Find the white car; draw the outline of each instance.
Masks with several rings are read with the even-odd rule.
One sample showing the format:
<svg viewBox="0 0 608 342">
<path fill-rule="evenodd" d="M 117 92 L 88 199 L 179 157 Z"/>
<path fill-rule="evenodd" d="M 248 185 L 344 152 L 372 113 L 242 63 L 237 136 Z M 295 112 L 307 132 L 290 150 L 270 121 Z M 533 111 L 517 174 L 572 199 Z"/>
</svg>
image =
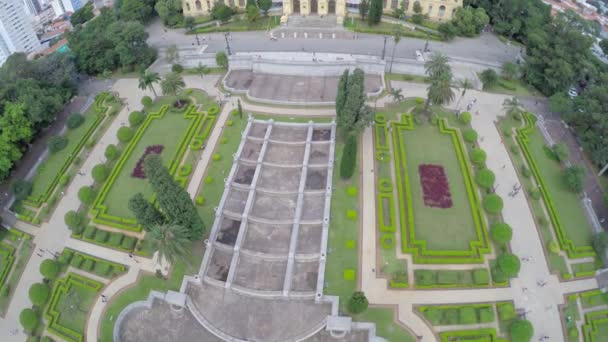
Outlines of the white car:
<svg viewBox="0 0 608 342">
<path fill-rule="evenodd" d="M 570 88 L 568 92 L 569 97 L 572 98 L 577 97 L 578 95 L 578 93 L 575 88 Z"/>
</svg>

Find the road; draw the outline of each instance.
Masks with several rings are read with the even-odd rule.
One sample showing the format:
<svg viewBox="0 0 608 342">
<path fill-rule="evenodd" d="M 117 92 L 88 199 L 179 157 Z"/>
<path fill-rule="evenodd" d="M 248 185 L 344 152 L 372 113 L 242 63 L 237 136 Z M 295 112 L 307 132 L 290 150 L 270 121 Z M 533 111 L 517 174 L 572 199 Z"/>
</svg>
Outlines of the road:
<svg viewBox="0 0 608 342">
<path fill-rule="evenodd" d="M 359 34 L 357 39 L 300 39 L 288 38 L 271 41 L 266 31 L 255 31 L 253 32 L 233 32 L 230 44 L 232 52 L 269 52 L 273 51 L 288 52 L 298 51 L 374 55 L 380 56 L 383 50 L 384 40 L 383 35 Z M 459 59 L 485 62 L 500 63 L 507 61 L 514 61 L 520 52 L 520 47 L 504 44 L 493 35 L 487 32 L 476 38 L 457 38 L 449 42 L 428 41 L 428 48 L 432 51 L 437 51 L 447 54 L 453 59 Z M 196 45 L 196 38 L 192 35 L 186 35 L 184 29 L 165 29 L 157 19 L 146 28 L 149 35 L 148 42 L 152 47 L 163 48 L 173 44 L 182 47 Z M 423 50 L 427 41 L 415 38 L 403 37 L 396 48 L 395 57 L 414 58 L 416 50 Z M 198 34 L 201 40 L 201 45 L 207 45 L 205 52 L 215 52 L 226 49 L 226 44 L 223 33 L 215 33 L 211 34 Z M 386 48 L 386 55 L 392 54 L 393 43 L 389 37 Z"/>
</svg>

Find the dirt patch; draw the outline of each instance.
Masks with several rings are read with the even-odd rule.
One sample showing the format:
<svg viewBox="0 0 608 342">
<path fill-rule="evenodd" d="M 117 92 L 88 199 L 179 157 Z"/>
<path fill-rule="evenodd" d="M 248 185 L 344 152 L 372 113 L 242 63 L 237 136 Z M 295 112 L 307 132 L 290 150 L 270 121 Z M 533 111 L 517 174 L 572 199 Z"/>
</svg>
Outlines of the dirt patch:
<svg viewBox="0 0 608 342">
<path fill-rule="evenodd" d="M 331 130 L 329 129 L 315 129 L 313 130 L 312 139 L 314 141 L 329 141 L 331 137 Z"/>
<path fill-rule="evenodd" d="M 222 225 L 219 232 L 218 232 L 216 241 L 229 246 L 234 246 L 240 229 L 241 224 L 241 220 L 235 220 L 224 218 L 222 222 Z"/>
<path fill-rule="evenodd" d="M 321 190 L 326 187 L 327 179 L 327 169 L 309 169 L 307 173 L 306 186 L 305 185 L 306 190 Z"/>
</svg>

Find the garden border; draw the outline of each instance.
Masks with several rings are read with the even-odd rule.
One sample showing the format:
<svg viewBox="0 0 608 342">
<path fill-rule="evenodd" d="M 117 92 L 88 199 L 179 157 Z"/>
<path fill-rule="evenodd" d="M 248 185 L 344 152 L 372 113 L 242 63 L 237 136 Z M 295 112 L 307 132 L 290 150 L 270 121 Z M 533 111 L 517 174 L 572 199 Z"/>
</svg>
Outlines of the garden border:
<svg viewBox="0 0 608 342">
<path fill-rule="evenodd" d="M 5 281 L 11 270 L 15 260 L 14 252 L 18 249 L 0 240 L 0 254 L 5 255 L 7 262 L 3 268 L 0 272 L 0 286 L 4 285 Z"/>
<path fill-rule="evenodd" d="M 507 340 L 503 338 L 498 337 L 497 332 L 495 328 L 487 328 L 483 329 L 458 330 L 450 331 L 439 332 L 441 342 L 450 342 L 456 340 L 453 338 L 463 338 L 463 340 L 480 341 L 507 342 Z"/>
<path fill-rule="evenodd" d="M 583 335 L 584 341 L 589 342 L 599 342 L 598 339 L 597 341 L 592 333 L 597 332 L 597 328 L 599 324 L 608 324 L 608 310 L 599 310 L 597 311 L 588 312 L 584 316 L 585 320 L 585 324 L 581 326 Z"/>
</svg>

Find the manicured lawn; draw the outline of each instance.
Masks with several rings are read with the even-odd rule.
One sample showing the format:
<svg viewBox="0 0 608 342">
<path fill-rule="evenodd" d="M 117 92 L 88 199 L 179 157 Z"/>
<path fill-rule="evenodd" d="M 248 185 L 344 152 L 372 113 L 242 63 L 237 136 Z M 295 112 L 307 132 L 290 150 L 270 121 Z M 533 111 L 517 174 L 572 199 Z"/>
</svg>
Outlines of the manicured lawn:
<svg viewBox="0 0 608 342">
<path fill-rule="evenodd" d="M 0 296 L 0 315 L 4 316 L 6 313 L 11 300 L 12 296 L 34 247 L 29 236 L 25 235 L 21 238 L 11 232 L 7 231 L 4 229 L 0 229 L 2 236 L 0 240 L 5 240 L 15 246 L 19 246 L 20 240 L 17 239 L 25 239 L 20 247 L 14 253 L 15 259 L 13 263 L 11 272 L 5 280 L 4 284 L 8 287 L 10 291 L 8 297 Z M 26 240 L 25 236 L 29 237 Z"/>
<path fill-rule="evenodd" d="M 278 26 L 280 23 L 280 18 L 277 16 L 263 17 L 259 19 L 254 22 L 251 22 L 245 19 L 240 19 L 235 16 L 230 22 L 218 26 L 213 25 L 194 29 L 199 33 L 224 32 L 233 31 L 245 31 L 266 30 Z M 194 32 L 188 32 L 188 34 L 194 34 Z"/>
<path fill-rule="evenodd" d="M 435 40 L 442 40 L 441 35 L 428 33 L 420 30 L 411 30 L 401 25 L 385 22 L 381 22 L 375 25 L 369 25 L 367 21 L 363 21 L 358 18 L 354 19 L 344 19 L 344 27 L 348 29 L 356 32 L 387 35 L 393 36 L 395 32 L 399 30 L 403 36 L 417 38 Z"/>
<path fill-rule="evenodd" d="M 568 190 L 563 181 L 561 164 L 549 158 L 544 150 L 545 142 L 540 132 L 536 128 L 534 132 L 530 137 L 529 147 L 531 153 L 537 164 L 541 174 L 548 188 L 547 189 L 553 200 L 556 212 L 560 217 L 564 231 L 568 239 L 572 240 L 575 246 L 591 246 L 592 231 L 586 217 L 578 195 Z"/>
<path fill-rule="evenodd" d="M 168 166 L 171 162 L 180 140 L 191 122 L 191 119 L 185 119 L 182 114 L 167 112 L 162 118 L 153 120 L 144 133 L 121 170 L 119 175 L 111 186 L 104 203 L 107 207 L 107 213 L 111 215 L 128 218 L 133 218 L 133 215 L 128 208 L 128 202 L 131 197 L 140 191 L 148 199 L 152 198 L 153 191 L 147 179 L 142 179 L 130 176 L 137 162 L 143 155 L 146 147 L 153 145 L 163 145 L 164 148 L 161 154 L 164 164 Z"/>
<path fill-rule="evenodd" d="M 328 256 L 325 274 L 326 287 L 324 293 L 328 295 L 336 295 L 340 297 L 340 313 L 348 314 L 346 307 L 348 300 L 353 292 L 357 290 L 357 280 L 348 281 L 343 278 L 343 273 L 346 268 L 358 271 L 358 261 L 359 237 L 358 220 L 354 221 L 346 217 L 346 211 L 350 209 L 359 210 L 359 196 L 348 196 L 347 189 L 350 185 L 359 188 L 358 173 L 355 169 L 354 176 L 348 182 L 340 179 L 338 170 L 335 170 L 333 176 L 332 213 L 329 233 L 328 250 L 332 250 Z M 353 316 L 356 321 L 376 322 L 377 335 L 391 341 L 413 342 L 414 338 L 403 328 L 395 323 L 393 309 L 377 308 L 370 307 L 364 313 Z M 335 156 L 335 165 L 340 165 L 343 146 L 343 142 L 337 142 Z M 346 240 L 353 240 L 357 242 L 355 248 L 347 248 Z"/>
<path fill-rule="evenodd" d="M 517 79 L 511 80 L 500 78 L 496 85 L 492 87 L 484 89 L 484 91 L 505 94 L 527 96 L 541 96 L 540 92 L 539 92 L 529 85 L 526 84 L 522 81 Z"/>
<path fill-rule="evenodd" d="M 584 309 L 591 308 L 597 306 L 604 305 L 608 304 L 608 295 L 604 294 L 599 290 L 592 290 L 594 291 L 589 291 L 581 294 L 580 296 L 581 300 L 581 304 Z"/>
<path fill-rule="evenodd" d="M 385 74 L 385 79 L 388 80 L 402 81 L 420 83 L 429 83 L 428 77 L 424 76 L 415 75 L 407 74 L 387 74 L 389 73 Z"/>
<path fill-rule="evenodd" d="M 412 130 L 400 130 L 402 142 L 407 160 L 407 171 L 409 176 L 413 211 L 416 240 L 426 240 L 428 249 L 435 250 L 470 250 L 469 242 L 477 239 L 471 207 L 465 186 L 463 171 L 460 167 L 451 136 L 447 134 L 440 134 L 437 126 L 429 124 L 418 125 Z M 423 198 L 423 190 L 418 167 L 422 164 L 430 164 L 442 166 L 447 176 L 452 199 L 452 208 L 436 208 L 425 205 Z M 424 145 L 424 149 L 419 147 Z"/>
<path fill-rule="evenodd" d="M 98 293 L 93 288 L 81 286 L 71 286 L 66 294 L 60 297 L 56 306 L 56 311 L 60 312 L 59 320 L 56 322 L 61 326 L 68 328 L 79 333 L 84 334 L 86 321 L 88 312 L 91 308 Z"/>
</svg>

